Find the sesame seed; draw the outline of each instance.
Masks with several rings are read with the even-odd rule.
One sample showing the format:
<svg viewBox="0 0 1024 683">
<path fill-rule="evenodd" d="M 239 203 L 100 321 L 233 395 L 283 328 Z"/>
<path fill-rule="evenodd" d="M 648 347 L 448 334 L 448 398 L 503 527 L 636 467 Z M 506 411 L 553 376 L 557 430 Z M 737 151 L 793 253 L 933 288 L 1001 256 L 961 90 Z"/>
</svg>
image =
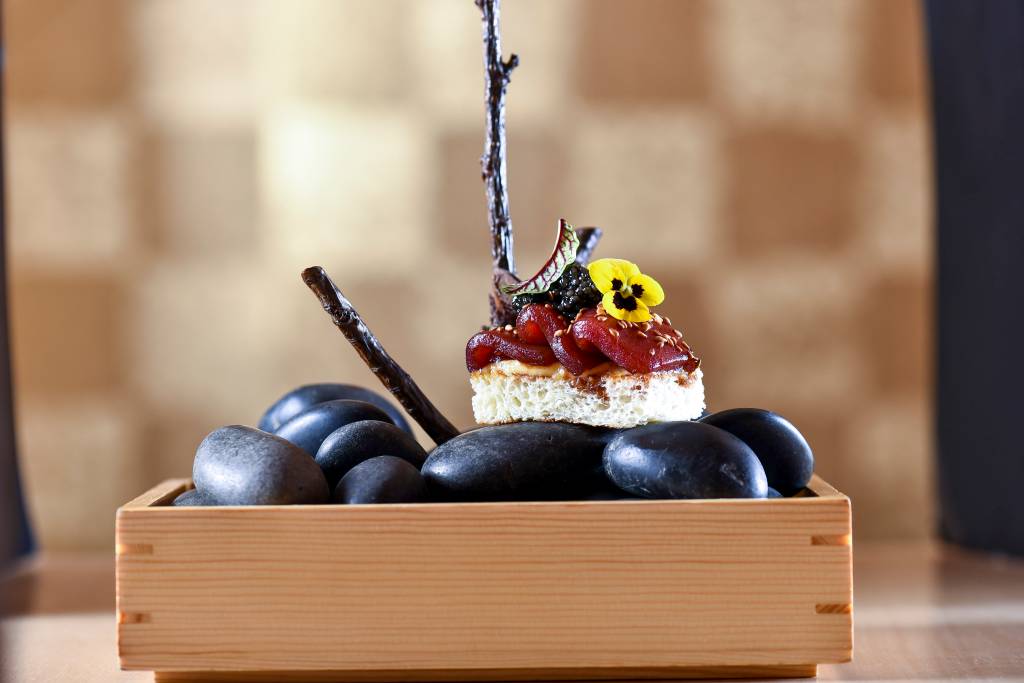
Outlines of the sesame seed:
<svg viewBox="0 0 1024 683">
<path fill-rule="evenodd" d="M 638 330 L 637 333 L 640 337 L 646 338 L 649 336 L 642 331 Z"/>
<path fill-rule="evenodd" d="M 597 318 L 597 320 L 603 322 L 607 320 L 607 317 L 602 315 L 598 315 Z"/>
<path fill-rule="evenodd" d="M 649 322 L 644 322 L 642 328 L 645 332 L 650 330 L 651 326 Z"/>
<path fill-rule="evenodd" d="M 659 341 L 657 345 L 657 349 L 658 348 L 664 347 L 665 343 L 664 341 Z"/>
<path fill-rule="evenodd" d="M 565 330 L 559 329 L 554 333 L 554 337 L 560 337 L 565 334 Z"/>
<path fill-rule="evenodd" d="M 649 352 L 650 355 L 655 355 L 656 351 L 656 349 L 655 348 L 651 348 Z"/>
<path fill-rule="evenodd" d="M 662 318 L 659 314 L 655 313 L 651 316 L 655 322 L 660 324 L 662 322 Z"/>
<path fill-rule="evenodd" d="M 664 322 L 671 327 L 672 323 L 670 319 L 671 318 L 666 317 L 664 317 Z"/>
<path fill-rule="evenodd" d="M 504 326 L 505 331 L 511 331 L 514 329 L 512 325 L 508 324 Z"/>
<path fill-rule="evenodd" d="M 621 328 L 626 329 L 628 326 L 628 322 L 623 320 L 618 320 L 617 323 Z"/>
</svg>

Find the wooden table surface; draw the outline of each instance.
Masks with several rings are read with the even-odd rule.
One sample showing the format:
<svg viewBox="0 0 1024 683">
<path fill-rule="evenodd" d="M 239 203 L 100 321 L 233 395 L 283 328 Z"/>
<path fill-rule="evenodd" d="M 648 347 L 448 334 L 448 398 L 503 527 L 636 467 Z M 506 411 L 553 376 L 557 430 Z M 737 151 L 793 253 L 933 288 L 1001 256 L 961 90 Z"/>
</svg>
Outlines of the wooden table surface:
<svg viewBox="0 0 1024 683">
<path fill-rule="evenodd" d="M 855 654 L 853 664 L 820 666 L 819 680 L 922 681 L 959 680 L 1024 680 L 1024 561 L 982 555 L 933 544 L 862 544 L 855 546 Z M 113 562 L 111 557 L 57 556 L 32 560 L 0 581 L 0 682 L 81 683 L 153 681 L 149 673 L 118 671 L 115 651 Z"/>
</svg>

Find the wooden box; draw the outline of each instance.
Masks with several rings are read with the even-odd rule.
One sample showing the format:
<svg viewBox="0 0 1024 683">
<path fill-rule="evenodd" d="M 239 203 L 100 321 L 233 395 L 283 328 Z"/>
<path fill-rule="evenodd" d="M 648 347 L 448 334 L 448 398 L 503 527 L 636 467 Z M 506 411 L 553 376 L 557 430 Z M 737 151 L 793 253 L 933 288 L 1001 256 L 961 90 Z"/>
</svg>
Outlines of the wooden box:
<svg viewBox="0 0 1024 683">
<path fill-rule="evenodd" d="M 191 485 L 187 480 L 168 481 L 121 508 L 117 514 L 117 585 L 118 647 L 122 669 L 156 671 L 158 681 L 292 681 L 483 680 L 813 676 L 819 663 L 849 662 L 852 646 L 851 523 L 849 499 L 817 477 L 802 495 L 788 499 L 428 504 L 372 506 L 172 507 L 167 504 Z"/>
</svg>

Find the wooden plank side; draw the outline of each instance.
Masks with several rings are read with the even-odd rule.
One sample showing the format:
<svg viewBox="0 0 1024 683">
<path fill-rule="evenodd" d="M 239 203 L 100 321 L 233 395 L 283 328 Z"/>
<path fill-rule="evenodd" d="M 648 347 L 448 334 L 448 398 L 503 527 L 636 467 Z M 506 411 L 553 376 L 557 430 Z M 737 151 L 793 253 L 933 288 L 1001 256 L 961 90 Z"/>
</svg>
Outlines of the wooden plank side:
<svg viewBox="0 0 1024 683">
<path fill-rule="evenodd" d="M 121 509 L 133 509 L 146 508 L 166 504 L 182 493 L 193 487 L 191 479 L 182 478 L 166 480 L 124 505 Z"/>
<path fill-rule="evenodd" d="M 848 500 L 846 496 L 829 484 L 819 476 L 814 474 L 807 486 L 809 490 L 819 497 L 843 498 Z"/>
<path fill-rule="evenodd" d="M 119 645 L 123 668 L 173 671 L 260 670 L 410 671 L 796 665 L 849 660 L 852 614 L 837 607 L 851 604 L 850 545 L 814 544 L 812 538 L 850 536 L 849 501 L 842 495 L 773 500 L 639 501 L 236 508 L 123 508 L 118 515 L 118 545 L 153 549 L 118 557 Z"/>
<path fill-rule="evenodd" d="M 817 675 L 817 666 L 809 665 L 742 667 L 690 667 L 659 669 L 583 669 L 453 670 L 379 671 L 365 672 L 331 671 L 227 672 L 156 672 L 156 683 L 425 683 L 481 683 L 503 681 L 559 681 L 576 680 L 595 681 L 715 679 L 776 678 L 809 678 Z"/>
</svg>

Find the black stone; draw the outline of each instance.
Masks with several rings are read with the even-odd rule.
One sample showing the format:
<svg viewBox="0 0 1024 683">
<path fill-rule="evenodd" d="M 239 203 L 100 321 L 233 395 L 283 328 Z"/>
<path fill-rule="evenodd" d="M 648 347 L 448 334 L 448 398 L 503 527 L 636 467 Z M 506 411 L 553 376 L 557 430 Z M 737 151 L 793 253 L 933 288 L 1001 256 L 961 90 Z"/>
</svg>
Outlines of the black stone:
<svg viewBox="0 0 1024 683">
<path fill-rule="evenodd" d="M 212 504 L 200 493 L 198 489 L 191 489 L 182 493 L 173 500 L 172 505 L 178 507 L 201 506 L 206 506 Z"/>
<path fill-rule="evenodd" d="M 193 468 L 193 479 L 202 496 L 214 504 L 231 505 L 316 504 L 328 502 L 330 493 L 326 479 L 314 460 L 304 451 L 285 439 L 250 427 L 235 425 L 217 429 L 205 438 L 197 450 Z"/>
<path fill-rule="evenodd" d="M 718 427 L 738 437 L 754 451 L 764 468 L 769 485 L 785 496 L 792 495 L 805 487 L 813 474 L 814 460 L 812 450 L 803 436 L 790 422 L 780 415 L 766 410 L 749 408 L 739 408 L 718 412 L 704 418 L 700 422 Z"/>
<path fill-rule="evenodd" d="M 767 483 L 763 468 L 752 450 L 738 438 L 720 429 L 697 422 L 671 422 L 638 427 L 621 433 L 610 442 L 604 452 L 604 468 L 609 478 L 620 488 L 630 493 L 647 498 L 764 498 L 767 493 Z"/>
<path fill-rule="evenodd" d="M 371 458 L 386 455 L 398 457 L 412 464 L 418 469 L 424 462 L 427 456 L 426 452 L 411 435 L 394 425 L 376 420 L 362 420 L 341 427 L 332 432 L 326 437 L 316 453 L 316 461 L 320 466 L 332 487 L 355 466 Z"/>
<path fill-rule="evenodd" d="M 342 426 L 363 420 L 375 420 L 393 424 L 387 414 L 375 405 L 362 401 L 340 399 L 324 402 L 313 406 L 280 426 L 274 433 L 300 447 L 310 455 L 315 456 L 320 446 L 327 436 Z"/>
<path fill-rule="evenodd" d="M 590 500 L 594 501 L 609 500 L 636 499 L 638 497 L 622 490 L 613 483 L 605 476 L 602 469 L 601 476 L 595 481 L 590 489 L 580 497 L 583 500 Z"/>
<path fill-rule="evenodd" d="M 446 500 L 535 500 L 577 497 L 591 486 L 600 469 L 603 431 L 579 425 L 558 423 L 523 422 L 506 425 L 484 427 L 461 434 L 434 449 L 427 458 L 422 470 L 433 497 Z"/>
<path fill-rule="evenodd" d="M 301 386 L 287 393 L 267 409 L 258 423 L 259 429 L 273 433 L 286 422 L 315 405 L 333 400 L 343 399 L 364 401 L 372 404 L 383 410 L 394 424 L 407 432 L 413 433 L 402 411 L 383 396 L 367 388 L 348 384 L 330 383 L 320 383 Z"/>
<path fill-rule="evenodd" d="M 427 500 L 427 486 L 417 467 L 403 459 L 388 455 L 369 458 L 357 464 L 348 471 L 335 488 L 332 501 L 341 504 L 368 504 L 421 502 Z"/>
</svg>

